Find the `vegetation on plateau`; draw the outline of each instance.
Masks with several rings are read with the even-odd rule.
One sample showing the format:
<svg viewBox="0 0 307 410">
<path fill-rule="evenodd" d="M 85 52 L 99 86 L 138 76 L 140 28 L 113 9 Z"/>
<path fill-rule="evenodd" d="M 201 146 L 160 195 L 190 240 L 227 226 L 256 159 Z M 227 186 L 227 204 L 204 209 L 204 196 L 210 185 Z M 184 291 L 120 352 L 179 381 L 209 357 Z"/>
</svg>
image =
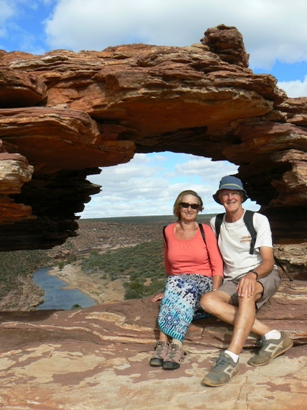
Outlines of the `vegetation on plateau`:
<svg viewBox="0 0 307 410">
<path fill-rule="evenodd" d="M 31 275 L 37 269 L 48 266 L 50 260 L 45 251 L 37 250 L 33 250 L 29 251 L 0 252 L 0 267 L 1 265 L 0 274 L 0 299 L 7 295 L 12 289 L 17 290 L 22 287 L 22 279 L 27 276 Z"/>
<path fill-rule="evenodd" d="M 137 245 L 133 247 L 118 249 L 101 254 L 97 251 L 92 252 L 91 255 L 82 261 L 82 270 L 88 274 L 100 272 L 104 274 L 103 278 L 112 280 L 119 279 L 123 279 L 125 290 L 125 299 L 135 299 L 145 297 L 164 290 L 165 272 L 163 262 L 163 250 L 161 241 L 152 241 Z"/>
</svg>

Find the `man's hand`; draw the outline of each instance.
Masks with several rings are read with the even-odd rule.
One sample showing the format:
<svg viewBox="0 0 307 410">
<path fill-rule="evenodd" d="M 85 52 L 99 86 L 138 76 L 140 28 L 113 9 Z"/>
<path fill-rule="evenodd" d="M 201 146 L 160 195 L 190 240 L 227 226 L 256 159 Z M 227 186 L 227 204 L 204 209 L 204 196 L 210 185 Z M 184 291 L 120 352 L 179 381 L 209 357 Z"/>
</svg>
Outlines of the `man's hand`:
<svg viewBox="0 0 307 410">
<path fill-rule="evenodd" d="M 238 296 L 241 297 L 248 297 L 248 298 L 253 296 L 255 291 L 256 280 L 257 278 L 255 274 L 251 272 L 248 272 L 239 282 L 237 288 Z"/>
<path fill-rule="evenodd" d="M 164 296 L 164 292 L 161 292 L 159 293 L 153 297 L 151 301 L 154 302 L 156 302 L 162 300 Z"/>
</svg>

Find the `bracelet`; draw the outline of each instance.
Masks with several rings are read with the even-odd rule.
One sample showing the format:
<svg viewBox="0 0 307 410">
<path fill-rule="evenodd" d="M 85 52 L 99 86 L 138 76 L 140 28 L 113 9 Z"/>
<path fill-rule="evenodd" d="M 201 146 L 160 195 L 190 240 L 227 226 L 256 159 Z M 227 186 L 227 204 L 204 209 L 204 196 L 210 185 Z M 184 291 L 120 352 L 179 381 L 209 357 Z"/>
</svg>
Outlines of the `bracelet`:
<svg viewBox="0 0 307 410">
<path fill-rule="evenodd" d="M 256 279 L 258 279 L 259 275 L 258 275 L 257 271 L 253 270 L 251 270 L 248 272 L 254 273 L 256 275 Z"/>
</svg>

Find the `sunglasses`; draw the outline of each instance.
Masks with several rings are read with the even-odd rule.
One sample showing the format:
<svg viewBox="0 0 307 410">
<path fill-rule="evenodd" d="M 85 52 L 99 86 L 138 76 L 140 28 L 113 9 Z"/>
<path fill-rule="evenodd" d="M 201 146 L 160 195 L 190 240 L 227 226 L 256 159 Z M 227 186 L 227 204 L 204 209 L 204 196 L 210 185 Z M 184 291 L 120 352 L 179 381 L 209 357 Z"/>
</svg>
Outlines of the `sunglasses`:
<svg viewBox="0 0 307 410">
<path fill-rule="evenodd" d="M 198 204 L 190 204 L 185 202 L 181 202 L 180 205 L 182 208 L 186 208 L 190 207 L 195 210 L 199 209 L 200 205 Z"/>
</svg>

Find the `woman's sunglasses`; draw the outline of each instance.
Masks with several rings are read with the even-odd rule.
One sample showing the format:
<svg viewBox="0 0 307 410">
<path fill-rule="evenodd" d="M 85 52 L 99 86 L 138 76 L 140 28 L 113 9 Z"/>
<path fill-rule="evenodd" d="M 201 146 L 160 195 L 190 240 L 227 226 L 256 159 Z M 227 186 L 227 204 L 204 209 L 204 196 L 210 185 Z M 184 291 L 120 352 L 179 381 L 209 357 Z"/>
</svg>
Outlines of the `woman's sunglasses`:
<svg viewBox="0 0 307 410">
<path fill-rule="evenodd" d="M 181 202 L 180 205 L 182 208 L 186 208 L 190 207 L 195 210 L 199 209 L 200 205 L 198 204 L 190 204 L 185 202 Z"/>
</svg>

